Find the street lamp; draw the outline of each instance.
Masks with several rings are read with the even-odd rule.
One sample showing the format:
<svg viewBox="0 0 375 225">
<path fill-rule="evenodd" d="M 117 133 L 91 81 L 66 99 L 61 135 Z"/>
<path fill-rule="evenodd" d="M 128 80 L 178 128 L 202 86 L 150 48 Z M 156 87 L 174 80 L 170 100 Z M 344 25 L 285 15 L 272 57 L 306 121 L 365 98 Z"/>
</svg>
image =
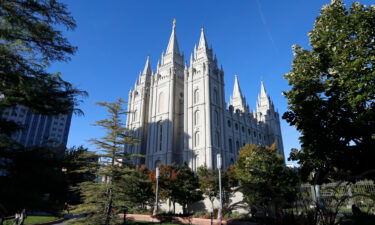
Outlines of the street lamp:
<svg viewBox="0 0 375 225">
<path fill-rule="evenodd" d="M 218 219 L 220 219 L 221 221 L 222 215 L 222 189 L 221 178 L 221 174 L 222 160 L 220 152 L 218 155 L 217 153 L 217 167 L 219 174 L 219 192 L 220 200 L 220 204 L 218 212 Z"/>
<path fill-rule="evenodd" d="M 153 216 L 156 216 L 157 215 L 158 205 L 158 181 L 160 174 L 160 172 L 159 167 L 156 167 L 156 192 L 155 204 L 153 212 Z"/>
</svg>

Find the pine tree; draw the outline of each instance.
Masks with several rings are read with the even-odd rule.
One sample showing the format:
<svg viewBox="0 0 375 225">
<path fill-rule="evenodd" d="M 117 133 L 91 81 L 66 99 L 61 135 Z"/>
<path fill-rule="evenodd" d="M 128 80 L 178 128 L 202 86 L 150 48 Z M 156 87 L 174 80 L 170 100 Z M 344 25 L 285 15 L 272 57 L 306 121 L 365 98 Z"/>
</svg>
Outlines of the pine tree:
<svg viewBox="0 0 375 225">
<path fill-rule="evenodd" d="M 75 224 L 85 224 L 90 225 L 101 224 L 99 225 L 119 224 L 119 219 L 118 214 L 124 211 L 124 207 L 129 207 L 129 202 L 124 194 L 123 188 L 124 178 L 128 175 L 134 172 L 134 167 L 131 162 L 131 157 L 124 149 L 124 145 L 129 144 L 134 144 L 133 136 L 129 136 L 123 122 L 123 117 L 126 113 L 122 107 L 124 100 L 119 99 L 114 103 L 101 102 L 97 104 L 106 108 L 109 114 L 108 118 L 96 122 L 95 125 L 103 128 L 106 132 L 105 136 L 101 138 L 91 140 L 97 147 L 101 154 L 98 154 L 102 161 L 99 165 L 97 172 L 100 182 L 94 181 L 84 182 L 80 184 L 79 188 L 83 197 L 83 203 L 77 206 L 74 213 L 87 215 L 83 218 L 79 218 L 72 221 Z"/>
</svg>

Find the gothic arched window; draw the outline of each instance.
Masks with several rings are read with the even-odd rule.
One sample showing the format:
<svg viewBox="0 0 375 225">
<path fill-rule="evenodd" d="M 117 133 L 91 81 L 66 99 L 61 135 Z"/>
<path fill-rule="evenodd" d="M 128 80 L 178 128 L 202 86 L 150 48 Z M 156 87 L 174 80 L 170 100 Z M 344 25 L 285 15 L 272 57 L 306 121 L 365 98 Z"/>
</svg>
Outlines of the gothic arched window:
<svg viewBox="0 0 375 225">
<path fill-rule="evenodd" d="M 165 111 L 165 97 L 163 92 L 162 91 L 159 95 L 159 99 L 158 112 L 160 113 Z"/>
<path fill-rule="evenodd" d="M 196 133 L 195 131 L 194 138 L 194 147 L 198 147 L 199 145 L 199 140 L 200 142 L 199 137 L 200 139 L 199 135 L 200 135 L 198 130 Z"/>
<path fill-rule="evenodd" d="M 229 148 L 230 152 L 233 152 L 233 143 L 231 138 L 230 137 L 228 142 L 229 144 Z"/>
<path fill-rule="evenodd" d="M 163 126 L 161 122 L 158 122 L 158 126 L 157 124 L 158 130 L 158 137 L 159 135 L 158 142 L 158 151 L 162 151 L 163 143 Z"/>
<path fill-rule="evenodd" d="M 220 134 L 217 130 L 216 132 L 216 136 L 215 134 L 216 138 L 216 146 L 219 147 L 220 147 Z"/>
<path fill-rule="evenodd" d="M 214 88 L 213 93 L 213 102 L 217 104 L 219 103 L 218 98 L 218 93 L 216 88 Z"/>
<path fill-rule="evenodd" d="M 199 91 L 197 88 L 194 92 L 194 97 L 193 95 L 194 103 L 198 103 L 199 101 Z"/>
<path fill-rule="evenodd" d="M 136 113 L 138 113 L 136 109 L 133 114 L 133 122 L 137 121 L 138 114 Z"/>
<path fill-rule="evenodd" d="M 215 109 L 214 113 L 215 117 L 215 122 L 218 126 L 219 122 L 219 116 L 217 111 Z"/>
<path fill-rule="evenodd" d="M 199 110 L 196 110 L 194 114 L 194 119 L 193 117 L 194 125 L 198 125 L 199 123 Z"/>
</svg>

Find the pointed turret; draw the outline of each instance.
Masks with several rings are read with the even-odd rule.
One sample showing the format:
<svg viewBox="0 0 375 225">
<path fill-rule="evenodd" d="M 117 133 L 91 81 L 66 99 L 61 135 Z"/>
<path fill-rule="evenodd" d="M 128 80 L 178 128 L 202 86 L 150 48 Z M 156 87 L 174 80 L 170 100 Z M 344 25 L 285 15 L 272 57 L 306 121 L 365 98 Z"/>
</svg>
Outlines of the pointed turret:
<svg viewBox="0 0 375 225">
<path fill-rule="evenodd" d="M 167 48 L 166 54 L 171 54 L 171 53 L 180 55 L 178 44 L 175 30 L 176 28 L 176 19 L 173 19 L 172 31 Z"/>
<path fill-rule="evenodd" d="M 262 112 L 263 114 L 267 113 L 268 110 L 274 110 L 274 107 L 272 102 L 266 91 L 263 81 L 261 81 L 260 94 L 258 95 L 257 110 L 258 112 Z"/>
<path fill-rule="evenodd" d="M 201 30 L 201 34 L 198 46 L 198 49 L 202 49 L 202 48 L 207 50 L 208 48 L 208 47 L 204 31 L 204 29 L 202 26 Z"/>
<path fill-rule="evenodd" d="M 209 48 L 207 42 L 205 34 L 204 28 L 201 28 L 201 32 L 199 42 L 198 47 L 194 47 L 194 59 L 206 58 L 207 59 L 211 61 L 212 59 L 213 61 L 212 49 Z"/>
<path fill-rule="evenodd" d="M 142 75 L 151 75 L 152 71 L 151 72 L 151 67 L 150 63 L 149 56 L 147 56 L 146 63 L 145 62 L 145 67 L 144 67 Z"/>
<path fill-rule="evenodd" d="M 176 31 L 176 20 L 174 19 L 173 18 L 172 31 L 165 54 L 163 52 L 162 54 L 161 61 L 161 65 L 169 64 L 172 63 L 172 65 L 178 64 L 183 67 L 183 56 L 180 52 L 177 40 Z"/>
<path fill-rule="evenodd" d="M 235 78 L 233 92 L 231 97 L 230 98 L 230 105 L 232 105 L 234 109 L 234 111 L 238 110 L 242 112 L 247 112 L 249 111 L 246 103 L 246 99 L 243 97 L 241 89 L 239 85 L 238 78 L 238 76 L 239 75 L 235 74 Z"/>
</svg>

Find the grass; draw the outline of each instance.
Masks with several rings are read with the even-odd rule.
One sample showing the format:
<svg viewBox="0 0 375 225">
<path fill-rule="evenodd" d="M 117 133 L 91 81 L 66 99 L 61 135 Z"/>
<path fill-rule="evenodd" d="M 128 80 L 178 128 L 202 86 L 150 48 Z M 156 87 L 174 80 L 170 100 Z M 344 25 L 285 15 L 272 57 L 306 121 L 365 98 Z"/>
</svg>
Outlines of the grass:
<svg viewBox="0 0 375 225">
<path fill-rule="evenodd" d="M 26 219 L 24 224 L 27 225 L 40 223 L 52 221 L 58 219 L 58 217 L 50 216 L 28 216 Z M 9 220 L 6 220 L 4 223 L 4 225 L 13 225 L 13 219 Z"/>
</svg>

